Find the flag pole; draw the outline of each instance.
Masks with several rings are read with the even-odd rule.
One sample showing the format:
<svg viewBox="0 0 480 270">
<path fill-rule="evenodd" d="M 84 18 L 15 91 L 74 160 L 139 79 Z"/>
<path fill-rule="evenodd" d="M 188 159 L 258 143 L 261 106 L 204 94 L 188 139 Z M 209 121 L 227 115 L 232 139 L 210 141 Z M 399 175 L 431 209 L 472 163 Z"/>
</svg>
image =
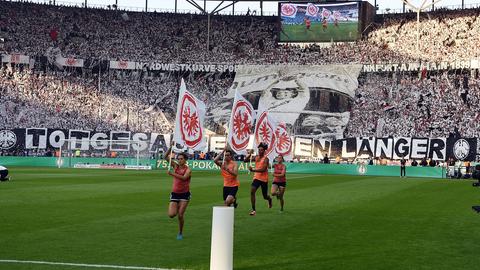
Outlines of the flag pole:
<svg viewBox="0 0 480 270">
<path fill-rule="evenodd" d="M 174 143 L 173 139 L 172 138 L 171 148 L 170 146 L 169 160 L 168 167 L 168 171 L 170 171 L 171 167 L 172 156 Z"/>
<path fill-rule="evenodd" d="M 176 120 L 174 126 L 173 130 L 173 134 L 171 143 L 169 160 L 168 167 L 168 171 L 170 171 L 171 167 L 172 156 L 173 152 L 173 148 L 175 145 L 175 138 L 176 122 L 177 122 Z M 180 83 L 180 88 L 179 95 L 177 101 L 177 109 L 175 117 L 176 119 L 178 115 L 178 104 L 180 101 L 180 96 L 182 84 L 183 83 L 184 85 L 184 81 L 182 76 Z"/>
<path fill-rule="evenodd" d="M 223 153 L 222 166 L 222 168 L 225 162 L 225 157 L 228 144 L 227 140 L 228 134 L 228 132 L 226 132 L 225 137 L 225 145 Z"/>
</svg>

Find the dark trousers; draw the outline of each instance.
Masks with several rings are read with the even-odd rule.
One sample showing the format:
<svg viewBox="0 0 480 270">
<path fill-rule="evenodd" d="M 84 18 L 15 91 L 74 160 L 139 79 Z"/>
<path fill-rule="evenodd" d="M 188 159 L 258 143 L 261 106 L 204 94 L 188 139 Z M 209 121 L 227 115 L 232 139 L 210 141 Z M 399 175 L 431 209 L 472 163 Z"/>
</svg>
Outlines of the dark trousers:
<svg viewBox="0 0 480 270">
<path fill-rule="evenodd" d="M 0 173 L 0 181 L 2 181 L 6 180 L 6 179 L 8 175 L 8 170 L 1 170 Z"/>
<path fill-rule="evenodd" d="M 406 167 L 402 166 L 401 166 L 401 173 L 400 171 L 401 175 L 402 176 L 406 176 Z"/>
</svg>

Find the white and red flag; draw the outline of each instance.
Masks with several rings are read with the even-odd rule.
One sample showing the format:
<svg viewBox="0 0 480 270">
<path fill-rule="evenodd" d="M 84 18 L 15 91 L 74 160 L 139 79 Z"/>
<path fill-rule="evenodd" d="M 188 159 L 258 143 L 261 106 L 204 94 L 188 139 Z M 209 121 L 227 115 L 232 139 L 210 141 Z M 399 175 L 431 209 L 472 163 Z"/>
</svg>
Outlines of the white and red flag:
<svg viewBox="0 0 480 270">
<path fill-rule="evenodd" d="M 252 130 L 255 118 L 255 112 L 251 103 L 246 100 L 242 95 L 235 91 L 235 96 L 231 115 L 229 124 L 227 141 L 233 151 L 238 154 L 246 154 L 246 150 L 249 143 L 250 135 L 252 134 Z"/>
<path fill-rule="evenodd" d="M 310 2 L 307 6 L 306 11 L 306 15 L 309 16 L 313 17 L 317 17 L 319 11 L 319 7 L 311 3 Z"/>
<path fill-rule="evenodd" d="M 323 8 L 322 13 L 322 17 L 326 19 L 329 19 L 332 14 L 333 13 L 329 10 L 325 8 Z"/>
<path fill-rule="evenodd" d="M 206 109 L 205 103 L 198 99 L 186 90 L 186 86 L 182 78 L 179 94 L 176 117 L 174 137 L 174 142 L 183 145 L 194 150 L 204 150 L 206 146 L 206 142 L 204 139 L 204 134 L 205 134 L 203 126 L 205 117 Z"/>
<path fill-rule="evenodd" d="M 275 133 L 276 137 L 275 152 L 277 156 L 282 155 L 285 161 L 286 160 L 287 161 L 292 160 L 293 156 L 293 142 L 291 137 L 288 133 L 287 127 L 285 123 L 283 122 L 277 125 Z"/>
<path fill-rule="evenodd" d="M 261 143 L 266 143 L 268 146 L 264 154 L 270 158 L 268 159 L 272 158 L 272 155 L 275 156 L 275 151 L 274 151 L 277 138 L 276 137 L 276 122 L 269 114 L 267 110 L 259 103 L 256 120 L 255 131 L 254 138 L 255 136 L 255 142 L 257 145 Z"/>
<path fill-rule="evenodd" d="M 281 15 L 282 17 L 286 17 L 295 18 L 296 16 L 297 10 L 298 10 L 296 5 L 294 4 L 286 3 L 282 3 L 281 6 Z"/>
<path fill-rule="evenodd" d="M 333 13 L 334 19 L 339 20 L 343 17 L 342 16 L 340 12 L 338 11 L 334 11 Z"/>
</svg>

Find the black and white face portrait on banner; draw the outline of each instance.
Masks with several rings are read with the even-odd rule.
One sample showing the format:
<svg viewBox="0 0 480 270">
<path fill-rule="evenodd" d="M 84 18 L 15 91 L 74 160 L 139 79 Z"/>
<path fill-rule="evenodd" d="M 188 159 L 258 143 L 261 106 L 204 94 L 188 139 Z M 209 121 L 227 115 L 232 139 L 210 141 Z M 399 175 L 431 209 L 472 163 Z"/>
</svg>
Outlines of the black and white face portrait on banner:
<svg viewBox="0 0 480 270">
<path fill-rule="evenodd" d="M 237 66 L 235 79 L 229 91 L 228 95 L 209 111 L 207 123 L 211 125 L 225 125 L 228 121 L 235 91 L 237 90 L 257 108 L 260 102 L 272 115 L 278 121 L 285 122 L 291 134 L 300 135 L 315 138 L 335 139 L 342 138 L 350 117 L 349 112 L 358 84 L 358 78 L 361 66 L 350 65 L 346 66 L 340 65 L 308 66 L 281 66 L 271 65 L 269 66 Z"/>
</svg>

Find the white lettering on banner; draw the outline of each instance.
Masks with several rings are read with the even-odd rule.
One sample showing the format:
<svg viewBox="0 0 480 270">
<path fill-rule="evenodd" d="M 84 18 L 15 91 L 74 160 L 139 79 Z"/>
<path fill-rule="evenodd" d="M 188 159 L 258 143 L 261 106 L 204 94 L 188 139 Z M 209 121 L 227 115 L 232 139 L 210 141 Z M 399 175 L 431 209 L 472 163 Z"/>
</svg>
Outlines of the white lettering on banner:
<svg viewBox="0 0 480 270">
<path fill-rule="evenodd" d="M 345 158 L 352 158 L 356 156 L 356 153 L 354 152 L 347 152 L 347 142 L 348 142 L 347 140 L 343 140 L 342 143 L 342 149 L 341 156 Z"/>
<path fill-rule="evenodd" d="M 420 159 L 427 156 L 428 151 L 428 147 L 429 139 L 414 139 L 416 138 L 412 139 L 411 149 L 410 158 L 413 159 Z"/>
<path fill-rule="evenodd" d="M 103 133 L 96 133 L 92 135 L 91 140 L 92 140 L 91 143 L 93 149 L 98 150 L 103 150 L 107 149 L 109 144 L 108 142 L 108 138 L 107 134 Z"/>
<path fill-rule="evenodd" d="M 215 72 L 223 73 L 228 71 L 229 72 L 236 72 L 236 66 L 231 64 L 218 65 L 216 64 L 190 64 L 186 63 L 176 64 L 171 63 L 143 62 L 128 62 L 130 66 L 134 69 L 141 70 L 145 68 L 145 67 L 152 71 L 168 71 L 172 72 L 179 71 L 204 72 L 210 73 Z M 116 61 L 111 61 L 110 68 L 115 69 L 122 69 L 114 63 Z"/>
<path fill-rule="evenodd" d="M 143 133 L 135 133 L 134 135 L 133 133 L 132 140 L 134 141 L 138 141 L 138 143 L 136 142 L 132 144 L 132 146 L 133 150 L 138 151 L 143 151 L 147 149 L 148 149 L 148 138 L 147 134 Z"/>
<path fill-rule="evenodd" d="M 375 157 L 382 158 L 387 158 L 391 159 L 393 154 L 393 138 L 377 138 L 376 140 L 375 153 Z M 386 139 L 387 143 L 385 145 L 385 141 Z"/>
<path fill-rule="evenodd" d="M 87 130 L 68 130 L 40 128 L 26 128 L 24 129 L 13 129 L 19 138 L 24 138 L 24 144 L 19 146 L 22 149 L 53 149 L 60 148 L 64 146 L 69 146 L 73 150 L 103 150 L 107 149 L 111 146 L 114 151 L 129 151 L 130 144 L 133 150 L 155 152 L 161 149 L 166 150 L 170 134 L 146 133 L 131 133 L 126 131 L 100 132 L 95 133 Z M 65 145 L 66 139 L 69 139 L 71 145 Z M 129 138 L 138 142 L 136 143 L 131 142 Z M 116 141 L 120 140 L 120 142 L 111 142 Z"/>
<path fill-rule="evenodd" d="M 71 143 L 70 149 L 75 150 L 81 150 L 86 151 L 84 150 L 89 150 L 90 146 L 89 142 L 90 136 L 90 131 L 80 130 L 69 130 L 70 145 Z"/>
<path fill-rule="evenodd" d="M 430 139 L 430 141 L 428 153 L 428 158 L 430 158 L 434 160 L 446 160 L 446 154 L 447 142 L 446 138 L 436 138 L 434 139 Z"/>
<path fill-rule="evenodd" d="M 477 59 L 473 59 L 469 60 L 458 61 L 448 62 L 427 62 L 415 63 L 417 62 L 409 63 L 381 64 L 369 64 L 363 65 L 362 71 L 367 73 L 374 72 L 378 72 L 417 71 L 425 70 L 430 71 L 446 70 L 463 69 L 478 68 L 479 64 Z"/>
<path fill-rule="evenodd" d="M 313 141 L 313 156 L 316 157 L 323 157 L 326 153 L 330 158 L 331 154 L 331 142 L 324 139 L 318 139 Z"/>
<path fill-rule="evenodd" d="M 295 140 L 295 147 L 294 152 L 295 150 L 295 156 L 310 157 L 312 156 L 312 140 L 313 139 L 296 137 Z"/>
<path fill-rule="evenodd" d="M 420 159 L 424 158 L 436 160 L 445 160 L 453 155 L 454 143 L 461 139 L 432 138 L 388 137 L 351 138 L 335 140 L 317 139 L 297 137 L 293 137 L 295 156 L 317 158 L 327 154 L 331 157 L 338 157 L 346 159 L 359 158 L 369 158 L 374 157 L 384 159 Z M 37 128 L 26 128 L 24 129 L 12 129 L 18 138 L 22 138 L 17 145 L 16 149 L 20 150 L 37 149 L 57 149 L 66 145 L 65 140 L 70 138 L 72 150 L 98 150 L 125 151 L 134 150 L 155 152 L 159 149 L 166 150 L 171 134 L 141 133 L 133 133 L 126 131 L 96 132 L 85 130 L 68 130 Z M 208 145 L 211 147 L 200 151 L 221 151 L 225 144 L 225 136 L 211 136 Z M 468 154 L 468 160 L 473 160 L 478 150 L 478 138 L 460 138 L 469 142 L 471 149 Z M 256 149 L 252 134 L 249 149 Z M 213 166 L 206 164 L 204 168 L 209 169 Z M 132 141 L 140 141 L 137 145 Z M 207 135 L 203 139 L 208 140 Z"/>
<path fill-rule="evenodd" d="M 113 141 L 117 141 L 115 142 L 111 142 L 110 147 L 110 151 L 116 151 L 120 152 L 125 151 L 130 151 L 130 143 L 128 142 L 130 139 L 131 132 L 129 131 L 111 131 L 110 134 L 110 140 Z M 121 142 L 121 141 L 125 141 L 126 142 Z"/>
<path fill-rule="evenodd" d="M 151 133 L 150 136 L 150 144 L 149 151 L 151 152 L 155 152 L 161 150 L 165 150 L 165 152 L 170 145 L 170 134 L 163 134 L 161 135 L 157 133 Z"/>
<path fill-rule="evenodd" d="M 393 159 L 400 159 L 404 158 L 408 159 L 408 158 L 410 151 L 411 138 L 398 137 L 400 138 L 394 138 L 394 146 Z"/>
<path fill-rule="evenodd" d="M 65 135 L 63 131 L 61 130 L 56 130 L 52 132 L 49 137 L 49 143 L 52 147 L 56 148 L 60 148 L 65 142 Z"/>
<path fill-rule="evenodd" d="M 26 129 L 25 130 L 25 149 L 45 149 L 47 145 L 47 129 L 45 128 L 28 128 Z"/>
<path fill-rule="evenodd" d="M 356 149 L 357 153 L 357 157 L 362 158 L 366 158 L 374 156 L 374 154 L 373 152 L 375 148 L 375 138 L 357 138 L 357 147 Z"/>
<path fill-rule="evenodd" d="M 213 136 L 211 137 L 210 138 L 210 142 L 209 147 L 210 151 L 219 152 L 223 151 L 224 147 L 225 149 L 226 140 L 225 136 Z"/>
</svg>

